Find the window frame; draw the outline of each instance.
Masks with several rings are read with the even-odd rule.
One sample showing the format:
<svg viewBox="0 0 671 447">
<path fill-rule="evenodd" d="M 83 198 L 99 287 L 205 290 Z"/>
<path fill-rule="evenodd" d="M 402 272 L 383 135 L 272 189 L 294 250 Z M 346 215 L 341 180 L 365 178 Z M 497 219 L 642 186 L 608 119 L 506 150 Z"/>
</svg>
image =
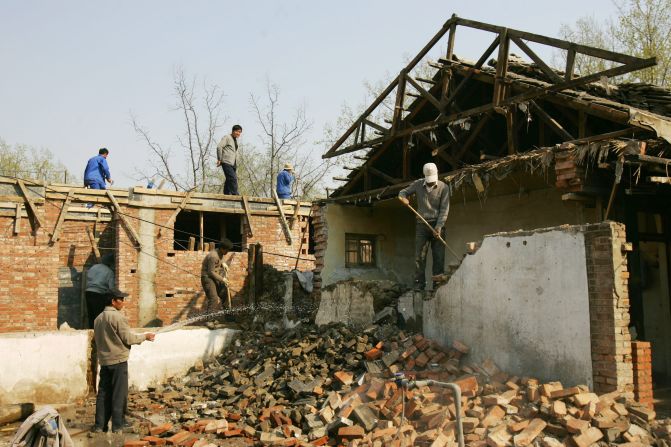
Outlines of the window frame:
<svg viewBox="0 0 671 447">
<path fill-rule="evenodd" d="M 377 268 L 377 237 L 373 234 L 351 233 L 345 233 L 345 264 L 346 268 Z M 370 244 L 370 262 L 363 262 L 366 255 L 363 251 L 363 247 Z M 350 253 L 356 253 L 356 262 L 350 262 Z M 355 250 L 350 249 L 350 242 L 354 242 L 356 246 Z M 361 243 L 365 241 L 365 245 Z"/>
</svg>

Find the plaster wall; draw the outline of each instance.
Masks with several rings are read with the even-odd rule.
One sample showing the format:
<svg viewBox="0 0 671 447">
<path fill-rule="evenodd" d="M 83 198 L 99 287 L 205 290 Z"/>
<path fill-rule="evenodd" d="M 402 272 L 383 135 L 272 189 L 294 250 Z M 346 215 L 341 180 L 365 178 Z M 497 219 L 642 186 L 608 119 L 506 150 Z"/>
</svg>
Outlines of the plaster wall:
<svg viewBox="0 0 671 447">
<path fill-rule="evenodd" d="M 38 404 L 69 403 L 85 397 L 89 391 L 87 380 L 89 376 L 92 330 L 77 331 L 29 332 L 0 334 L 0 356 L 3 360 L 0 370 L 0 405 L 13 403 L 30 402 Z M 184 374 L 200 360 L 205 361 L 212 359 L 233 341 L 238 331 L 228 329 L 210 330 L 203 328 L 187 328 L 158 334 L 154 342 L 146 342 L 132 347 L 129 362 L 129 386 L 144 391 L 149 385 L 163 383 L 167 378 Z"/>
<path fill-rule="evenodd" d="M 209 330 L 204 328 L 188 328 L 169 332 L 157 334 L 154 342 L 145 342 L 140 345 L 133 346 L 129 360 L 129 387 L 139 390 L 146 390 L 148 386 L 160 384 L 170 377 L 183 375 L 200 360 L 204 361 L 211 360 L 233 341 L 239 331 L 228 329 Z"/>
<path fill-rule="evenodd" d="M 25 332 L 0 334 L 0 356 L 2 363 L 0 370 L 0 405 L 5 404 L 28 402 L 37 403 L 64 403 L 71 402 L 86 395 L 88 391 L 87 372 L 89 365 L 90 341 L 91 331 L 67 331 L 62 332 Z"/>
<path fill-rule="evenodd" d="M 590 340 L 590 316 L 584 233 L 568 228 L 562 229 L 539 230 L 532 233 L 505 233 L 487 236 L 476 253 L 465 258 L 448 283 L 438 288 L 433 299 L 424 303 L 423 320 L 425 335 L 447 346 L 456 339 L 472 347 L 470 360 L 477 363 L 490 358 L 507 373 L 538 377 L 542 380 L 561 380 L 565 385 L 582 384 L 592 385 L 592 364 Z"/>
<path fill-rule="evenodd" d="M 353 278 L 363 280 L 388 279 L 403 283 L 412 283 L 414 268 L 414 231 L 415 219 L 408 211 L 401 208 L 400 204 L 387 202 L 378 202 L 372 207 L 362 207 L 334 204 L 327 204 L 325 218 L 328 224 L 328 242 L 324 256 L 324 265 L 321 272 L 322 286 Z M 349 268 L 345 266 L 345 239 L 346 233 L 372 234 L 376 236 L 376 250 L 377 268 Z"/>
<path fill-rule="evenodd" d="M 563 201 L 561 197 L 562 193 L 553 188 L 532 190 L 526 192 L 488 197 L 481 202 L 477 200 L 464 202 L 462 195 L 459 191 L 453 195 L 450 206 L 450 211 L 446 224 L 446 241 L 451 248 L 459 254 L 466 253 L 466 243 L 480 241 L 485 235 L 506 231 L 525 230 L 529 231 L 534 229 L 552 227 L 566 224 L 577 225 L 595 221 L 595 210 L 584 207 L 582 203 Z M 456 261 L 448 249 L 445 260 L 449 264 Z"/>
</svg>

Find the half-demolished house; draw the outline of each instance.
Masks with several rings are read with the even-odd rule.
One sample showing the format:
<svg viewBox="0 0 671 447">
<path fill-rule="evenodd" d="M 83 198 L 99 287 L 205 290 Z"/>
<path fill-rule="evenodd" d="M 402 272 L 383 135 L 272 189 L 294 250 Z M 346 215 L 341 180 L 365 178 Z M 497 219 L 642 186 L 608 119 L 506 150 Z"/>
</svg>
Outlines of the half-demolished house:
<svg viewBox="0 0 671 447">
<path fill-rule="evenodd" d="M 651 400 L 649 366 L 631 359 L 651 342 L 655 381 L 660 384 L 671 378 L 671 315 L 669 289 L 670 193 L 671 92 L 653 85 L 604 83 L 605 79 L 654 65 L 654 59 L 643 59 L 544 36 L 459 18 L 454 15 L 340 138 L 323 157 L 347 156 L 350 173 L 314 214 L 318 279 L 323 289 L 348 278 L 391 279 L 412 284 L 415 218 L 395 199 L 400 189 L 421 176 L 423 163 L 435 162 L 453 193 L 447 224 L 447 258 L 451 279 L 413 309 L 422 315 L 424 334 L 447 344 L 456 339 L 474 347 L 474 359 L 490 357 L 509 372 L 559 378 L 568 382 L 587 383 L 599 391 L 636 389 L 638 399 Z M 475 63 L 460 59 L 453 52 L 455 40 L 466 30 L 491 33 L 492 43 Z M 575 73 L 574 62 L 580 55 L 603 59 L 612 68 L 588 76 Z M 541 44 L 566 52 L 565 71 L 552 69 L 532 48 Z M 415 68 L 439 42 L 446 41 L 447 53 L 429 65 L 435 69 L 433 76 L 417 77 Z M 465 255 L 467 242 L 478 242 L 479 248 L 473 255 Z"/>
<path fill-rule="evenodd" d="M 116 285 L 131 296 L 124 311 L 133 327 L 156 327 L 185 320 L 204 311 L 207 303 L 200 284 L 201 262 L 213 243 L 227 236 L 235 247 L 227 256 L 232 305 L 237 306 L 254 302 L 262 287 L 264 264 L 284 271 L 313 269 L 314 257 L 309 254 L 308 221 L 311 203 L 291 200 L 278 201 L 264 198 L 192 192 L 181 192 L 134 187 L 129 189 L 114 188 L 102 191 L 61 184 L 47 184 L 0 176 L 0 332 L 54 331 L 64 323 L 75 329 L 86 328 L 85 287 L 85 270 L 110 251 L 116 254 Z"/>
</svg>

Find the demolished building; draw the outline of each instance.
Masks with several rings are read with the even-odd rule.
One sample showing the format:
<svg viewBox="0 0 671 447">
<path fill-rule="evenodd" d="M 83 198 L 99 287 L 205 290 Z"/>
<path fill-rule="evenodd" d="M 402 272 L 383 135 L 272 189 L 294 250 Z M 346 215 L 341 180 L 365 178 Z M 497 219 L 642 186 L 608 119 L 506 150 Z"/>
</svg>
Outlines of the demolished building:
<svg viewBox="0 0 671 447">
<path fill-rule="evenodd" d="M 323 157 L 348 157 L 349 176 L 314 211 L 317 267 L 316 282 L 329 292 L 338 282 L 352 278 L 389 279 L 410 285 L 414 266 L 414 218 L 395 198 L 401 189 L 420 176 L 423 163 L 435 162 L 452 194 L 447 233 L 449 281 L 417 307 L 425 334 L 447 346 L 455 339 L 462 340 L 510 372 L 547 378 L 559 376 L 571 383 L 588 383 L 598 392 L 634 390 L 639 401 L 652 402 L 650 373 L 632 361 L 632 338 L 652 345 L 652 368 L 657 384 L 667 383 L 671 376 L 671 319 L 669 290 L 670 192 L 671 92 L 655 86 L 636 84 L 611 85 L 603 80 L 654 65 L 653 61 L 453 16 L 341 137 Z M 494 40 L 475 63 L 458 58 L 452 50 L 462 31 L 490 32 Z M 581 55 L 605 60 L 612 68 L 593 74 L 575 74 L 574 62 Z M 566 55 L 565 71 L 554 70 L 533 50 L 542 44 Z M 447 53 L 429 64 L 433 75 L 420 77 L 416 69 L 432 49 L 447 40 Z M 474 255 L 466 255 L 468 241 L 480 245 Z"/>
</svg>

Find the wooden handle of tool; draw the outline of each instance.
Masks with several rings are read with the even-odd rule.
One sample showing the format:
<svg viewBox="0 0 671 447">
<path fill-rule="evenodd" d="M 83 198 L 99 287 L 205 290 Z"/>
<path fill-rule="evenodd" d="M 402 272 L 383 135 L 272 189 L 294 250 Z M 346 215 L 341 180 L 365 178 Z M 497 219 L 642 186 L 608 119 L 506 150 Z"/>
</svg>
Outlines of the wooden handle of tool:
<svg viewBox="0 0 671 447">
<path fill-rule="evenodd" d="M 398 197 L 400 201 L 414 213 L 427 227 L 431 229 L 431 231 L 435 233 L 435 230 L 431 224 L 418 213 L 410 204 L 403 201 L 401 197 Z M 455 258 L 460 259 L 460 257 L 451 249 L 439 233 L 437 237 L 440 241 L 451 253 Z"/>
</svg>

